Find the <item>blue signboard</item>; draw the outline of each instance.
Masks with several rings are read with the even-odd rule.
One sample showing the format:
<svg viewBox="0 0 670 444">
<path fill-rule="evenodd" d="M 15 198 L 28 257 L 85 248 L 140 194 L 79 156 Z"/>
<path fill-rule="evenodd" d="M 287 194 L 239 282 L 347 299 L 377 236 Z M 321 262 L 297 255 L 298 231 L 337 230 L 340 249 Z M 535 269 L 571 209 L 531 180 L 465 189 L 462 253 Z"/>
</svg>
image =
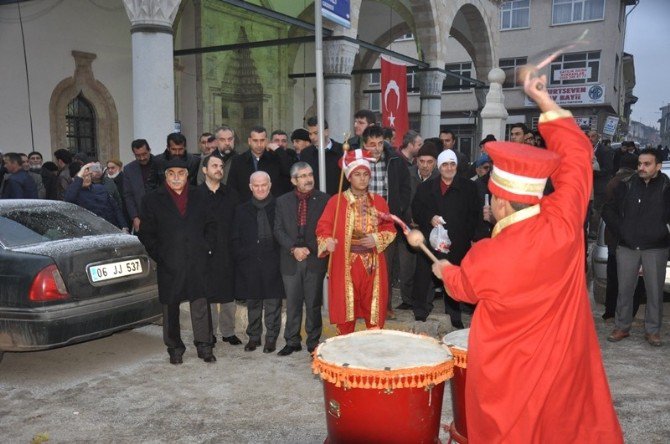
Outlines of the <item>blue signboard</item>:
<svg viewBox="0 0 670 444">
<path fill-rule="evenodd" d="M 350 19 L 350 0 L 321 0 L 322 6 L 322 15 L 329 20 L 346 28 L 351 28 Z"/>
</svg>

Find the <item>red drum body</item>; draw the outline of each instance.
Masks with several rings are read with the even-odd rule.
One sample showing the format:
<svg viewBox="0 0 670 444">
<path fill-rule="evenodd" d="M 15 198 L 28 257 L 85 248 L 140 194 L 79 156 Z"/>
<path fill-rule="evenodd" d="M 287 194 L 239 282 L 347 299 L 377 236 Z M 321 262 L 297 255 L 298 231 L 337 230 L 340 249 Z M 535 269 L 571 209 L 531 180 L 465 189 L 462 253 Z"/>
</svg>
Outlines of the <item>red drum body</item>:
<svg viewBox="0 0 670 444">
<path fill-rule="evenodd" d="M 433 387 L 393 389 L 389 391 L 357 388 L 353 389 L 346 389 L 324 381 L 324 395 L 327 418 L 328 437 L 325 442 L 329 444 L 350 443 L 428 443 L 433 444 L 439 442 L 438 438 L 444 388 L 444 381 Z"/>
<path fill-rule="evenodd" d="M 467 432 L 466 409 L 465 391 L 467 370 L 467 353 L 468 347 L 469 329 L 464 329 L 455 331 L 447 335 L 443 339 L 443 343 L 448 346 L 454 357 L 454 362 L 453 377 L 450 381 L 451 389 L 452 409 L 454 418 L 452 422 L 449 426 L 450 441 L 455 441 L 460 444 L 467 444 Z"/>
<path fill-rule="evenodd" d="M 349 443 L 439 443 L 439 429 L 445 381 L 452 376 L 453 362 L 448 348 L 433 338 L 388 330 L 367 330 L 329 339 L 320 345 L 315 354 L 313 369 L 323 379 L 328 436 L 325 442 L 330 444 Z"/>
</svg>

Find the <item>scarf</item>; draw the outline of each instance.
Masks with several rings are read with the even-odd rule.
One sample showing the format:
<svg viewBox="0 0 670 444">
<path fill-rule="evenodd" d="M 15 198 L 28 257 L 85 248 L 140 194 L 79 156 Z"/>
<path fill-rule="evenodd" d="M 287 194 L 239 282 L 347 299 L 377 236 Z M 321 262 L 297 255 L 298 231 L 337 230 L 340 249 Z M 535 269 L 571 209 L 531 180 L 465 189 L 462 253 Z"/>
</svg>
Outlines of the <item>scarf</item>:
<svg viewBox="0 0 670 444">
<path fill-rule="evenodd" d="M 178 194 L 169 187 L 166 182 L 165 186 L 180 214 L 183 218 L 185 216 L 187 207 L 188 199 L 188 183 L 184 188 L 181 194 Z"/>
<path fill-rule="evenodd" d="M 302 193 L 295 189 L 295 194 L 298 200 L 297 216 L 298 230 L 298 235 L 297 242 L 296 246 L 301 247 L 305 246 L 305 232 L 307 220 L 307 216 L 308 200 L 313 195 L 313 190 L 306 193 Z"/>
<path fill-rule="evenodd" d="M 258 200 L 254 197 L 252 197 L 252 205 L 257 209 L 257 219 L 258 239 L 262 249 L 271 248 L 273 241 L 273 231 L 267 215 L 266 207 L 275 200 L 271 194 L 263 200 Z"/>
</svg>

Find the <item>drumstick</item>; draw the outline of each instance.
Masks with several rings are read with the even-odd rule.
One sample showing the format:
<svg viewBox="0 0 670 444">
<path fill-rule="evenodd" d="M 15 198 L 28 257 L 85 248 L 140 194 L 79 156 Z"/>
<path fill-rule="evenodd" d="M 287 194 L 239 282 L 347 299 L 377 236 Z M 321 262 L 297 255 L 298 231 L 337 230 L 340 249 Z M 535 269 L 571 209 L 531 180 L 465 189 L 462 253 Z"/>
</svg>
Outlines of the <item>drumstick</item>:
<svg viewBox="0 0 670 444">
<path fill-rule="evenodd" d="M 422 232 L 418 230 L 414 229 L 409 231 L 406 235 L 407 240 L 409 244 L 415 248 L 419 247 L 433 263 L 438 263 L 439 261 L 435 256 L 428 248 L 425 244 L 425 238 Z"/>
<path fill-rule="evenodd" d="M 378 217 L 385 218 L 389 218 L 399 225 L 402 229 L 403 233 L 406 237 L 408 244 L 415 248 L 420 248 L 432 262 L 437 263 L 439 262 L 435 256 L 428 248 L 425 244 L 425 237 L 421 231 L 414 229 L 410 230 L 408 226 L 398 217 L 392 214 L 386 214 L 380 213 Z"/>
</svg>

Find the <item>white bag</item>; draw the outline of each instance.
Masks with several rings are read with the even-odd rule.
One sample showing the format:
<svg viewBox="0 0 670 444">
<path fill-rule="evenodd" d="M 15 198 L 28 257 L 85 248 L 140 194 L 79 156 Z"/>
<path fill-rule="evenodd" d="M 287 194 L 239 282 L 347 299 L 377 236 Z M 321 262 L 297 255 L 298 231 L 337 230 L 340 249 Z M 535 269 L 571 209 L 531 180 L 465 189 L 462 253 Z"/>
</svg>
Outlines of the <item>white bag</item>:
<svg viewBox="0 0 670 444">
<path fill-rule="evenodd" d="M 451 241 L 448 235 L 448 231 L 443 225 L 439 225 L 432 229 L 429 238 L 430 244 L 433 249 L 440 252 L 447 254 L 450 250 Z"/>
</svg>

